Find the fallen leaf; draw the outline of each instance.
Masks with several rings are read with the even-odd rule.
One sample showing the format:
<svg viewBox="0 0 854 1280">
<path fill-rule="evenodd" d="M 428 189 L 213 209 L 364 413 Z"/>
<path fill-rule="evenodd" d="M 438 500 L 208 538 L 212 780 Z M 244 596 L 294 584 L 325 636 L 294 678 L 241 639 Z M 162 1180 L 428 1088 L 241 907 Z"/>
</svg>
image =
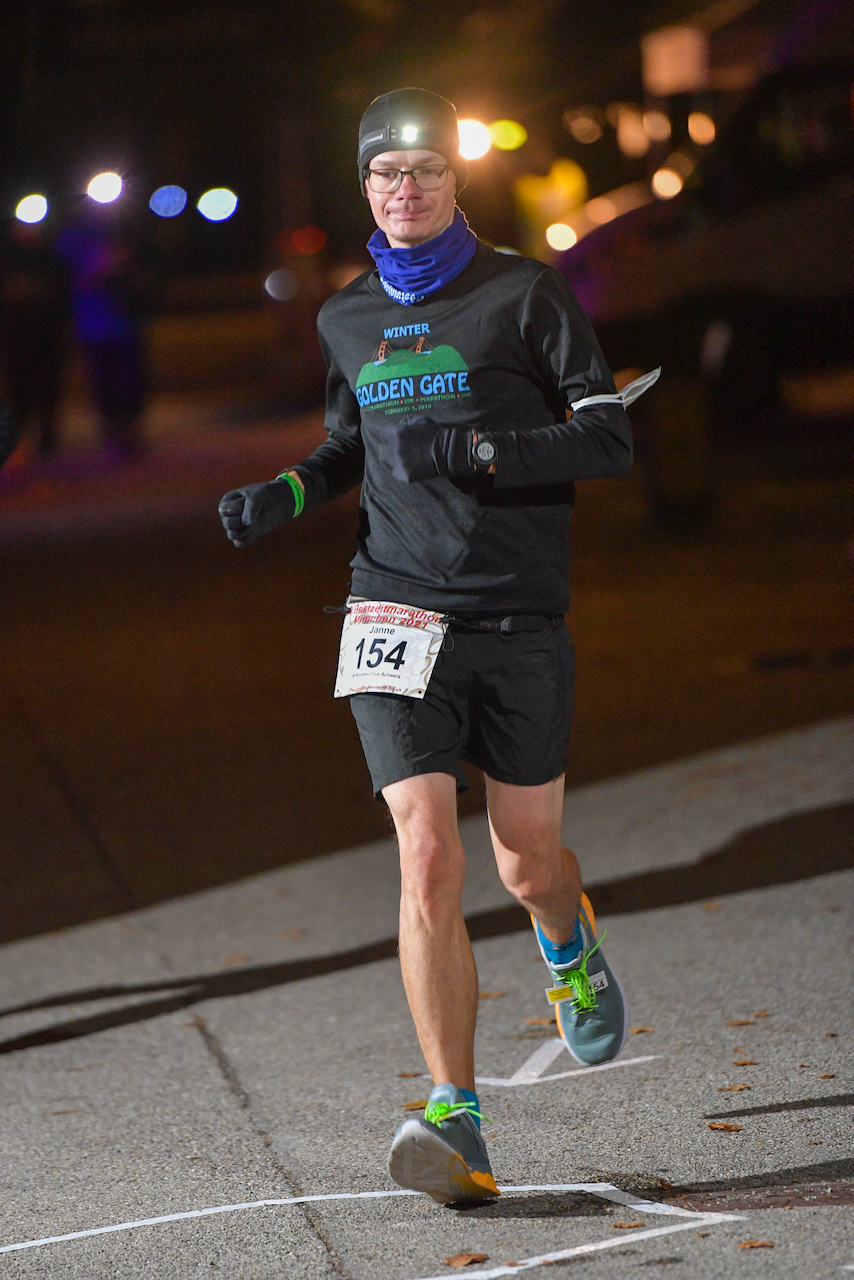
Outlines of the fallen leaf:
<svg viewBox="0 0 854 1280">
<path fill-rule="evenodd" d="M 478 1263 L 488 1261 L 489 1255 L 480 1253 L 467 1252 L 453 1255 L 446 1258 L 446 1265 L 457 1267 L 463 1267 Z"/>
<path fill-rule="evenodd" d="M 284 938 L 293 939 L 299 938 L 305 935 L 306 931 L 305 927 L 292 927 L 294 928 L 289 928 L 282 931 L 282 935 Z"/>
<path fill-rule="evenodd" d="M 241 953 L 235 953 L 226 956 L 224 962 L 228 965 L 238 965 L 247 962 L 249 958 L 248 955 Z"/>
<path fill-rule="evenodd" d="M 630 1028 L 629 1034 L 636 1034 L 651 1033 L 653 1032 L 653 1028 L 646 1026 L 638 1026 Z"/>
<path fill-rule="evenodd" d="M 706 1238 L 711 1233 L 707 1232 L 699 1232 L 695 1233 L 698 1238 Z"/>
<path fill-rule="evenodd" d="M 397 1073 L 399 1078 L 417 1078 L 421 1076 L 422 1072 L 407 1072 L 406 1071 Z"/>
<path fill-rule="evenodd" d="M 744 1084 L 738 1084 L 736 1085 L 731 1085 L 720 1087 L 719 1086 L 718 1091 L 729 1092 L 736 1092 L 745 1090 L 749 1090 L 751 1086 Z"/>
<path fill-rule="evenodd" d="M 827 1038 L 838 1038 L 838 1033 L 829 1032 L 825 1033 L 825 1034 Z"/>
<path fill-rule="evenodd" d="M 809 1069 L 809 1064 L 802 1063 L 800 1064 L 799 1065 L 799 1069 Z"/>
<path fill-rule="evenodd" d="M 502 1265 L 512 1267 L 517 1267 L 523 1265 L 518 1261 L 514 1261 L 505 1261 Z"/>
<path fill-rule="evenodd" d="M 62 1115 L 75 1114 L 79 1113 L 77 1109 L 70 1109 L 66 1110 L 57 1110 L 49 1111 L 42 1114 L 54 1116 Z"/>
<path fill-rule="evenodd" d="M 766 1018 L 771 1016 L 767 1009 L 762 1009 L 755 1012 L 752 1016 L 757 1019 Z"/>
<path fill-rule="evenodd" d="M 732 1027 L 755 1025 L 753 1019 L 735 1019 L 727 1022 L 727 1026 Z"/>
<path fill-rule="evenodd" d="M 488 999 L 495 999 L 504 997 L 507 993 L 503 991 L 487 991 L 481 990 L 479 993 L 479 999 L 483 1000 Z"/>
<path fill-rule="evenodd" d="M 553 1025 L 556 1021 L 556 1017 L 537 1017 L 524 1019 L 527 1025 Z"/>
<path fill-rule="evenodd" d="M 747 1059 L 742 1059 L 733 1061 L 733 1065 L 739 1066 L 758 1065 L 757 1060 Z"/>
<path fill-rule="evenodd" d="M 703 910 L 708 911 L 714 911 L 720 909 L 723 904 L 719 901 L 711 901 L 703 904 Z"/>
<path fill-rule="evenodd" d="M 759 1240 L 748 1240 L 741 1243 L 737 1246 L 741 1249 L 766 1248 L 774 1248 L 774 1242 Z"/>
<path fill-rule="evenodd" d="M 810 1140 L 807 1145 L 822 1145 L 822 1141 L 820 1140 Z"/>
<path fill-rule="evenodd" d="M 824 1073 L 819 1078 L 824 1080 L 837 1078 L 836 1077 L 835 1073 Z"/>
<path fill-rule="evenodd" d="M 707 1127 L 712 1130 L 731 1132 L 741 1131 L 743 1126 L 735 1124 L 720 1122 L 710 1122 Z"/>
<path fill-rule="evenodd" d="M 421 1099 L 404 1102 L 403 1106 L 406 1111 L 415 1111 L 424 1109 L 428 1104 L 429 1099 Z"/>
<path fill-rule="evenodd" d="M 646 1224 L 642 1221 L 636 1221 L 632 1222 L 619 1222 L 611 1224 L 613 1229 L 630 1229 L 641 1228 Z"/>
</svg>

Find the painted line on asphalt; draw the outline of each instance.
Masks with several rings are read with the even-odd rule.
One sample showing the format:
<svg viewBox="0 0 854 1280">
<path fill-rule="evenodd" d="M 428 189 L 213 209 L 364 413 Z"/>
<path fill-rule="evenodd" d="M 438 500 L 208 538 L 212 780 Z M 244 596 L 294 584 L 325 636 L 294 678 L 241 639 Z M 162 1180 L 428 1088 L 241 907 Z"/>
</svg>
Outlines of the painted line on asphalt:
<svg viewBox="0 0 854 1280">
<path fill-rule="evenodd" d="M 639 1065 L 656 1059 L 662 1055 L 647 1055 L 600 1064 L 595 1066 L 579 1068 L 546 1076 L 542 1074 L 565 1047 L 563 1040 L 552 1040 L 541 1046 L 510 1078 L 476 1077 L 476 1084 L 499 1087 L 517 1087 L 550 1082 L 633 1065 Z"/>
<path fill-rule="evenodd" d="M 162 1215 L 0 1246 L 0 1254 L 172 1222 L 255 1209 L 309 1203 L 418 1196 L 423 1194 L 414 1190 L 396 1189 L 347 1193 L 333 1193 L 281 1198 L 271 1198 Z M 640 1200 L 608 1183 L 586 1184 L 538 1184 L 500 1187 L 502 1193 L 547 1191 L 556 1192 L 586 1192 L 646 1213 L 674 1215 L 692 1218 L 692 1224 L 702 1220 L 741 1220 L 728 1215 L 709 1215 L 658 1203 Z M 469 1273 L 472 1280 L 483 1273 Z"/>
<path fill-rule="evenodd" d="M 703 1226 L 720 1225 L 725 1222 L 743 1221 L 740 1217 L 717 1215 L 698 1215 L 690 1222 L 685 1222 L 670 1226 L 625 1233 L 619 1238 L 610 1238 L 508 1263 L 486 1270 L 466 1271 L 467 1280 L 495 1280 L 499 1277 L 514 1275 L 525 1270 L 602 1251 L 638 1241 L 659 1238 Z M 446 1274 L 419 1278 L 419 1280 L 446 1280 Z"/>
</svg>

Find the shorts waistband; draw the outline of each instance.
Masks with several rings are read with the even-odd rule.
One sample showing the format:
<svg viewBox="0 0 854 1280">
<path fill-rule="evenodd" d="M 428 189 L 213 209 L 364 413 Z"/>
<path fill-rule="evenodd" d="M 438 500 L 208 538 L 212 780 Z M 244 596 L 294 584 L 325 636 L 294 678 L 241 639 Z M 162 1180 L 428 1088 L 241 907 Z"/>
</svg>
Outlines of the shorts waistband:
<svg viewBox="0 0 854 1280">
<path fill-rule="evenodd" d="M 489 632 L 507 634 L 522 632 L 538 632 L 556 629 L 564 623 L 563 615 L 511 615 L 502 617 L 468 618 L 451 615 L 450 630 L 459 631 Z"/>
</svg>

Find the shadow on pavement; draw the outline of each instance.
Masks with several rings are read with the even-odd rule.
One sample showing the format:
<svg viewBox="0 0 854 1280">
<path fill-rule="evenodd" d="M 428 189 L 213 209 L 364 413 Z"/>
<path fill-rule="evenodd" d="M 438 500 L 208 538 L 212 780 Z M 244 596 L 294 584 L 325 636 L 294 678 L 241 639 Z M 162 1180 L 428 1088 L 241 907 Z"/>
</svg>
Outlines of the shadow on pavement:
<svg viewBox="0 0 854 1280">
<path fill-rule="evenodd" d="M 621 914 L 694 902 L 709 898 L 801 880 L 854 867 L 854 804 L 846 803 L 792 816 L 745 831 L 721 849 L 692 864 L 648 872 L 591 887 L 590 894 L 595 909 L 605 914 Z M 0 1011 L 2 1016 L 156 992 L 175 994 L 55 1025 L 0 1042 L 0 1054 L 62 1042 L 119 1026 L 130 1025 L 181 1010 L 209 999 L 243 995 L 392 958 L 397 954 L 397 938 L 389 938 L 343 952 L 162 982 L 97 987 L 69 992 Z M 466 921 L 471 940 L 475 941 L 525 931 L 531 927 L 527 913 L 516 904 L 470 915 Z"/>
</svg>

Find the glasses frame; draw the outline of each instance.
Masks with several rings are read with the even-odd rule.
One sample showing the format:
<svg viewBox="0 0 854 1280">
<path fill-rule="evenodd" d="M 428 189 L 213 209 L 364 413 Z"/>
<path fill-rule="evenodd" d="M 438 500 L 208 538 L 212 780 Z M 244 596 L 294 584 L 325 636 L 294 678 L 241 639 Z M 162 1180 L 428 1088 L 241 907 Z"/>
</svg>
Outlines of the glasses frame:
<svg viewBox="0 0 854 1280">
<path fill-rule="evenodd" d="M 395 166 L 390 166 L 386 169 L 378 170 L 366 169 L 365 174 L 366 185 L 376 194 L 394 194 L 399 190 L 405 176 L 411 176 L 419 190 L 430 191 L 441 190 L 446 185 L 451 168 L 450 164 L 440 165 L 422 164 L 410 170 L 400 169 Z M 425 188 L 420 185 L 415 176 L 419 172 L 426 169 L 444 169 L 444 177 L 438 186 Z M 396 172 L 398 176 L 396 181 L 392 186 L 379 191 L 370 183 L 371 175 L 382 172 Z"/>
</svg>

